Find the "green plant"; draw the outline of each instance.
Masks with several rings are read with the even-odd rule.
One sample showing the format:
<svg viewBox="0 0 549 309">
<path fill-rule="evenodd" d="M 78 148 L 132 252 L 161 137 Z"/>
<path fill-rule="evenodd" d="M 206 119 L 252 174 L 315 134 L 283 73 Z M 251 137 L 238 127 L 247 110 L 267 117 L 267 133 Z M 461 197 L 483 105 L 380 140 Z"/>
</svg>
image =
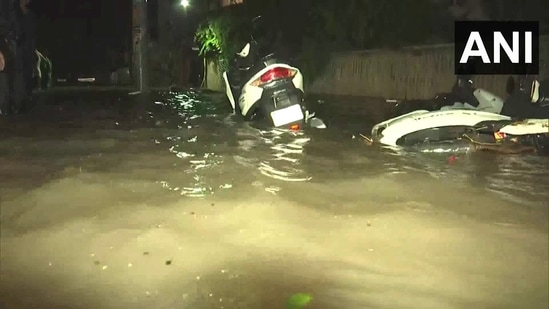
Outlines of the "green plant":
<svg viewBox="0 0 549 309">
<path fill-rule="evenodd" d="M 310 294 L 304 293 L 296 293 L 291 296 L 288 300 L 286 306 L 287 309 L 302 309 L 306 306 L 311 303 L 313 298 Z"/>
<path fill-rule="evenodd" d="M 339 2 L 329 1 L 319 2 L 315 0 L 247 0 L 239 10 L 223 9 L 218 16 L 212 17 L 200 26 L 196 33 L 195 37 L 200 46 L 200 55 L 216 61 L 220 70 L 225 69 L 235 53 L 242 47 L 239 35 L 246 35 L 247 28 L 239 29 L 239 25 L 248 22 L 252 16 L 262 15 L 267 24 L 276 26 L 270 28 L 279 33 L 303 73 L 305 83 L 310 84 L 321 75 L 333 52 L 388 47 L 396 47 L 413 44 L 420 44 L 427 41 L 432 32 L 430 20 L 434 14 L 432 0 L 349 0 L 343 5 Z M 266 33 L 257 38 L 269 43 L 273 41 Z M 293 22 L 280 22 L 280 16 Z M 418 20 L 425 22 L 418 24 Z"/>
<path fill-rule="evenodd" d="M 221 70 L 225 70 L 229 62 L 237 50 L 237 46 L 234 33 L 237 23 L 236 18 L 229 15 L 222 15 L 210 18 L 199 26 L 195 34 L 195 40 L 199 45 L 199 55 L 205 58 L 215 60 Z"/>
</svg>

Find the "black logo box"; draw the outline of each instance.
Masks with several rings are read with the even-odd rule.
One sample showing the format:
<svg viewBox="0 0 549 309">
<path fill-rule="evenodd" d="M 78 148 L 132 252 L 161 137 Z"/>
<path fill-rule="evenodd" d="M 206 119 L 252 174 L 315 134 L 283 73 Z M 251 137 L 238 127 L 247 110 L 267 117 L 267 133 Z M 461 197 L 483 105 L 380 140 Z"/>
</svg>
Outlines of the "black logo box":
<svg viewBox="0 0 549 309">
<path fill-rule="evenodd" d="M 539 74 L 539 21 L 455 21 L 455 75 L 535 75 Z M 478 31 L 481 37 L 489 57 L 493 62 L 493 50 L 494 44 L 493 40 L 494 32 L 500 31 L 508 43 L 512 43 L 512 33 L 517 31 L 519 32 L 520 60 L 518 64 L 512 63 L 503 50 L 501 52 L 501 63 L 483 63 L 481 57 L 470 57 L 467 63 L 461 64 L 459 61 L 464 51 L 470 35 L 474 31 Z M 524 32 L 532 31 L 532 64 L 524 63 Z M 475 43 L 474 50 L 478 49 Z"/>
</svg>

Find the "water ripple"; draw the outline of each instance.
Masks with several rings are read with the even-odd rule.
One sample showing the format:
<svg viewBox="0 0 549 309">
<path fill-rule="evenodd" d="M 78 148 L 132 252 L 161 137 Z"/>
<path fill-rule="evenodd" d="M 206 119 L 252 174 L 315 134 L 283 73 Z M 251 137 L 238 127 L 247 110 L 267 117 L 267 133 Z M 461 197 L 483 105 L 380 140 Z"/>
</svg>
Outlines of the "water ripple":
<svg viewBox="0 0 549 309">
<path fill-rule="evenodd" d="M 283 182 L 298 182 L 332 180 L 339 177 L 358 178 L 378 174 L 407 174 L 422 173 L 442 181 L 471 183 L 475 187 L 484 189 L 506 199 L 526 203 L 529 199 L 538 204 L 549 199 L 549 165 L 547 158 L 518 156 L 502 156 L 471 153 L 465 145 L 457 145 L 449 151 L 404 151 L 396 149 L 382 149 L 357 145 L 357 140 L 340 138 L 343 133 L 334 127 L 324 136 L 310 132 L 295 132 L 259 129 L 248 123 L 244 123 L 235 115 L 226 111 L 227 103 L 193 91 L 184 93 L 162 93 L 154 103 L 175 113 L 175 118 L 169 121 L 176 123 L 177 131 L 171 131 L 163 138 L 155 138 L 160 142 L 169 144 L 168 150 L 177 160 L 187 178 L 176 186 L 181 193 L 188 196 L 202 196 L 210 194 L 221 188 L 230 188 L 236 183 L 213 183 L 214 176 L 241 169 L 243 173 Z M 275 195 L 280 189 L 277 185 L 271 188 L 261 180 L 262 188 Z M 163 114 L 157 110 L 150 115 L 161 123 L 169 123 L 162 120 Z M 447 160 L 451 156 L 455 157 L 455 162 Z M 236 168 L 230 164 L 236 162 Z"/>
<path fill-rule="evenodd" d="M 245 159 L 247 166 L 255 165 L 261 174 L 268 177 L 282 181 L 297 182 L 308 181 L 312 179 L 303 166 L 302 162 L 304 155 L 305 146 L 312 140 L 307 136 L 305 132 L 295 132 L 275 129 L 269 130 L 258 130 L 246 125 L 236 134 L 246 139 L 239 139 L 239 148 L 245 154 L 253 155 L 251 160 Z M 242 161 L 241 157 L 238 161 Z"/>
</svg>

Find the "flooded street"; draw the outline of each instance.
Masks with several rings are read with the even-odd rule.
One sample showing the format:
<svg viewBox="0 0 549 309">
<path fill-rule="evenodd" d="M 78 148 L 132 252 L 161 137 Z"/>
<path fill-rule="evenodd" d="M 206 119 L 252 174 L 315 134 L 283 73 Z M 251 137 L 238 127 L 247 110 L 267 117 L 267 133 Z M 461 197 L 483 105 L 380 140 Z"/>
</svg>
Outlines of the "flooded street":
<svg viewBox="0 0 549 309">
<path fill-rule="evenodd" d="M 447 154 L 398 154 L 365 145 L 357 135 L 368 132 L 375 119 L 332 107 L 346 102 L 329 102 L 319 105 L 318 115 L 327 121 L 328 129 L 291 134 L 257 129 L 230 115 L 229 104 L 221 95 L 192 92 L 129 96 L 126 91 L 61 91 L 43 96 L 28 115 L 0 120 L 0 201 L 1 237 L 0 302 L 7 308 L 188 308 L 192 309 L 283 308 L 292 294 L 307 293 L 313 297 L 308 308 L 328 309 L 391 308 L 549 308 L 549 158 L 532 156 L 500 156 L 476 153 L 459 155 L 450 165 Z"/>
</svg>

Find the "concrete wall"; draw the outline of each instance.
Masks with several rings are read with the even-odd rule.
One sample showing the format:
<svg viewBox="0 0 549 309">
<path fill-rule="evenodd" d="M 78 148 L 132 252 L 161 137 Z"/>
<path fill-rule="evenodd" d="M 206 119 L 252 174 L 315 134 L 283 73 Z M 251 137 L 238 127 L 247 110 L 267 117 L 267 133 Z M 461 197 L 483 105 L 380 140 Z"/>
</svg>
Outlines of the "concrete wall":
<svg viewBox="0 0 549 309">
<path fill-rule="evenodd" d="M 433 97 L 435 93 L 449 91 L 455 81 L 454 68 L 454 44 L 446 44 L 403 48 L 399 50 L 373 50 L 346 52 L 333 54 L 324 74 L 315 80 L 305 92 L 313 94 L 342 95 L 405 99 L 423 99 Z M 483 75 L 474 77 L 475 85 L 487 89 L 502 97 L 506 97 L 505 89 L 508 75 Z M 541 75 L 547 77 L 549 73 L 549 36 L 541 36 L 540 44 Z M 215 81 L 219 76 L 212 65 L 209 69 L 208 88 L 215 90 L 221 90 L 222 84 Z"/>
<path fill-rule="evenodd" d="M 216 63 L 215 61 L 208 61 L 207 66 L 206 77 L 205 82 L 206 88 L 217 91 L 224 91 L 225 84 L 224 84 L 219 67 Z"/>
</svg>

